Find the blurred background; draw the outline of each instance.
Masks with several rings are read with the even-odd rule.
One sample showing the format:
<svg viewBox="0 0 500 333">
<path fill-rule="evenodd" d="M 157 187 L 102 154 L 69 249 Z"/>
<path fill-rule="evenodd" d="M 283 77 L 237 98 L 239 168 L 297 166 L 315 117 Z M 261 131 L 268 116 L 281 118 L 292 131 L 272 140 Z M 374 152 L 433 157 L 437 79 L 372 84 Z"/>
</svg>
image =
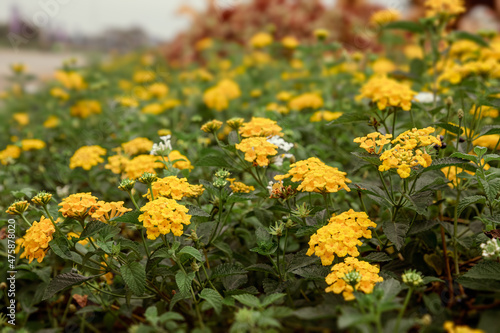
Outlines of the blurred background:
<svg viewBox="0 0 500 333">
<path fill-rule="evenodd" d="M 384 7 L 395 8 L 408 19 L 414 19 L 422 13 L 422 0 L 170 0 L 166 1 L 148 0 L 37 0 L 0 0 L 0 77 L 8 72 L 8 65 L 15 62 L 24 62 L 32 73 L 42 75 L 50 72 L 68 57 L 82 57 L 90 52 L 105 54 L 109 52 L 124 52 L 151 47 L 160 47 L 168 60 L 178 62 L 195 60 L 197 43 L 207 38 L 244 43 L 255 33 L 262 30 L 271 31 L 277 38 L 292 35 L 302 40 L 311 37 L 314 28 L 325 28 L 332 32 L 335 38 L 349 48 L 358 46 L 371 47 L 369 34 L 365 33 L 368 19 L 373 12 Z M 499 30 L 500 0 L 469 1 L 467 1 L 468 12 L 458 21 L 459 28 L 466 30 Z M 0 90 L 3 85 L 0 78 Z"/>
</svg>

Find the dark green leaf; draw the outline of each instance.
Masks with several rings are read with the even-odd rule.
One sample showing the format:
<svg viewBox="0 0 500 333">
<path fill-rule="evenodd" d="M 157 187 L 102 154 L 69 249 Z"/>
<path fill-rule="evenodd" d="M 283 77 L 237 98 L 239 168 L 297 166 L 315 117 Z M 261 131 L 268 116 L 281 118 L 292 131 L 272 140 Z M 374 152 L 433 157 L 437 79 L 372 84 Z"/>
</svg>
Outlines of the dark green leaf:
<svg viewBox="0 0 500 333">
<path fill-rule="evenodd" d="M 232 297 L 244 305 L 245 305 L 252 308 L 258 308 L 262 305 L 261 304 L 258 298 L 252 295 L 248 294 L 244 294 L 240 295 L 233 295 Z"/>
<path fill-rule="evenodd" d="M 69 247 L 68 240 L 64 237 L 57 237 L 48 243 L 53 252 L 60 257 L 67 260 L 73 260 L 73 257 L 69 249 Z"/>
<path fill-rule="evenodd" d="M 222 310 L 223 300 L 222 296 L 216 291 L 210 288 L 206 288 L 202 290 L 200 294 L 199 293 L 200 298 L 205 299 L 214 309 L 217 314 L 220 314 L 221 310 Z"/>
<path fill-rule="evenodd" d="M 136 225 L 141 225 L 143 224 L 138 221 L 138 218 L 141 213 L 140 211 L 136 210 L 134 211 L 128 212 L 123 215 L 119 217 L 114 217 L 116 218 L 111 219 L 111 221 L 123 223 L 128 223 Z"/>
<path fill-rule="evenodd" d="M 489 45 L 481 36 L 464 31 L 455 31 L 452 33 L 454 38 L 458 40 L 462 39 L 463 40 L 470 40 L 483 47 L 489 47 Z"/>
<path fill-rule="evenodd" d="M 179 289 L 182 294 L 189 294 L 190 292 L 192 281 L 193 281 L 195 277 L 195 273 L 193 272 L 188 273 L 181 271 L 177 272 L 177 273 L 175 277 L 176 283 Z"/>
<path fill-rule="evenodd" d="M 70 286 L 80 284 L 91 279 L 96 276 L 85 276 L 78 274 L 69 272 L 71 273 L 67 273 L 61 274 L 52 279 L 46 289 L 43 298 L 43 300 L 50 298 L 58 292 Z"/>
<path fill-rule="evenodd" d="M 422 33 L 426 30 L 425 29 L 423 25 L 417 22 L 409 21 L 395 21 L 397 22 L 392 22 L 387 24 L 383 26 L 384 29 L 397 30 L 403 30 L 415 33 Z"/>
<path fill-rule="evenodd" d="M 130 262 L 120 267 L 120 272 L 126 284 L 135 295 L 140 296 L 144 294 L 146 282 L 146 278 L 145 267 L 138 262 Z"/>
<path fill-rule="evenodd" d="M 380 160 L 379 155 L 373 154 L 371 154 L 367 152 L 353 152 L 350 154 L 352 154 L 361 159 L 373 165 L 379 166 L 383 163 Z"/>
<path fill-rule="evenodd" d="M 327 125 L 348 124 L 358 122 L 367 122 L 369 121 L 369 117 L 364 113 L 352 113 L 354 112 L 348 113 L 346 112 L 339 118 L 327 124 Z"/>
<path fill-rule="evenodd" d="M 471 279 L 485 279 L 500 280 L 500 263 L 490 260 L 483 260 L 473 267 L 466 273 L 462 276 Z"/>
<path fill-rule="evenodd" d="M 484 204 L 486 200 L 487 199 L 483 196 L 479 195 L 473 195 L 475 196 L 471 196 L 461 199 L 458 205 L 458 210 L 457 212 L 458 216 L 468 207 L 473 204 L 480 203 Z"/>
<path fill-rule="evenodd" d="M 228 276 L 235 275 L 247 274 L 247 271 L 243 268 L 244 267 L 240 264 L 224 263 L 226 264 L 221 264 L 217 266 L 212 270 L 211 279 Z"/>
<path fill-rule="evenodd" d="M 287 295 L 283 293 L 275 293 L 265 297 L 261 303 L 262 308 L 263 307 L 266 307 L 279 300 L 283 298 L 283 297 Z"/>
<path fill-rule="evenodd" d="M 366 256 L 361 258 L 362 259 L 369 262 L 384 262 L 391 261 L 391 258 L 384 252 L 372 252 Z"/>
<path fill-rule="evenodd" d="M 406 234 L 409 228 L 409 225 L 405 223 L 395 223 L 388 220 L 385 220 L 383 224 L 383 230 L 388 239 L 394 244 L 397 250 L 401 249 L 405 242 Z"/>
<path fill-rule="evenodd" d="M 197 261 L 202 262 L 203 260 L 203 258 L 199 250 L 196 249 L 190 246 L 184 246 L 178 253 L 179 255 L 184 254 L 188 255 L 196 259 Z"/>
</svg>

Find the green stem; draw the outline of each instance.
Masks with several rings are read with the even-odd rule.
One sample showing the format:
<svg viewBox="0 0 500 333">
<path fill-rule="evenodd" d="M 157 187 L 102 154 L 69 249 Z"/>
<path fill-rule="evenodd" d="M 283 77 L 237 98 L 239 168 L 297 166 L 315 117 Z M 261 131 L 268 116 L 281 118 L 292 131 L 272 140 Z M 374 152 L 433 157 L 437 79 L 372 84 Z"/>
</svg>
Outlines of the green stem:
<svg viewBox="0 0 500 333">
<path fill-rule="evenodd" d="M 48 218 L 49 218 L 53 225 L 55 229 L 56 229 L 58 233 L 62 234 L 61 230 L 59 229 L 50 213 L 49 213 L 47 208 L 46 205 L 43 205 L 43 208 Z"/>
<path fill-rule="evenodd" d="M 31 227 L 32 227 L 32 225 L 26 218 L 23 214 L 18 215 L 21 216 L 22 219 Z"/>
<path fill-rule="evenodd" d="M 286 228 L 285 233 L 285 238 L 283 250 L 283 269 L 284 281 L 286 281 L 286 261 L 285 259 L 286 249 L 288 234 L 288 228 Z"/>
<path fill-rule="evenodd" d="M 400 322 L 402 318 L 410 300 L 411 296 L 413 292 L 413 287 L 410 287 L 410 288 L 406 296 L 403 306 L 398 315 L 396 324 L 394 332 L 399 332 L 399 330 Z"/>
<path fill-rule="evenodd" d="M 128 191 L 129 197 L 130 195 L 131 201 L 132 201 L 134 205 L 137 210 L 141 210 L 140 209 L 134 198 L 133 193 L 132 195 L 131 191 Z"/>
<path fill-rule="evenodd" d="M 148 258 L 149 261 L 150 259 L 150 254 L 146 240 L 144 236 L 143 231 L 142 229 L 139 229 L 144 247 L 145 250 Z"/>
</svg>

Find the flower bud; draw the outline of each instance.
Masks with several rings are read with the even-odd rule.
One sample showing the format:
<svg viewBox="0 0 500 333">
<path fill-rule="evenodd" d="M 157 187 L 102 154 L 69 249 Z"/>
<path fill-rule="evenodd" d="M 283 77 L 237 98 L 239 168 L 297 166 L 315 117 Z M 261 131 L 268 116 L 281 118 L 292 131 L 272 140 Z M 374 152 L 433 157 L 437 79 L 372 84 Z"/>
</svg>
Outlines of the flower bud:
<svg viewBox="0 0 500 333">
<path fill-rule="evenodd" d="M 141 177 L 137 179 L 140 182 L 144 184 L 149 185 L 156 181 L 158 178 L 156 174 L 148 172 L 145 172 Z"/>
<path fill-rule="evenodd" d="M 407 285 L 410 287 L 417 287 L 423 284 L 423 281 L 421 273 L 411 269 L 406 271 L 405 271 L 403 275 L 402 276 L 402 281 Z"/>
<path fill-rule="evenodd" d="M 217 120 L 213 120 L 204 124 L 201 128 L 201 130 L 207 133 L 214 133 L 220 129 L 222 125 L 222 122 Z"/>
<path fill-rule="evenodd" d="M 17 201 L 12 204 L 7 210 L 6 213 L 13 215 L 22 215 L 28 208 L 30 204 L 26 201 L 25 200 L 21 201 Z"/>
<path fill-rule="evenodd" d="M 244 119 L 242 118 L 233 118 L 227 121 L 227 125 L 232 129 L 234 130 L 238 130 L 243 124 L 244 123 Z"/>
<path fill-rule="evenodd" d="M 135 180 L 128 179 L 123 179 L 118 187 L 121 190 L 127 192 L 129 192 L 134 188 L 135 184 Z"/>
<path fill-rule="evenodd" d="M 44 191 L 40 191 L 36 196 L 31 199 L 32 203 L 39 206 L 43 206 L 47 205 L 50 201 L 53 195 Z"/>
<path fill-rule="evenodd" d="M 354 287 L 361 281 L 362 277 L 361 273 L 356 270 L 352 270 L 344 275 L 342 278 L 344 281 L 353 287 L 353 289 L 357 289 Z"/>
<path fill-rule="evenodd" d="M 464 117 L 464 111 L 461 109 L 459 109 L 457 113 L 458 113 L 458 118 L 461 119 Z"/>
</svg>

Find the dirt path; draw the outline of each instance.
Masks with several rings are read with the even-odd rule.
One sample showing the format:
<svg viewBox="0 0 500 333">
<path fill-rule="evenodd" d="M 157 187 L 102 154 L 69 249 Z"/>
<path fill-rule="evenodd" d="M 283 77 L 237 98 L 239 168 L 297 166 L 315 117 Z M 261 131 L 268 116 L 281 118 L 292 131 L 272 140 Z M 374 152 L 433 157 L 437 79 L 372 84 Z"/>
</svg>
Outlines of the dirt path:
<svg viewBox="0 0 500 333">
<path fill-rule="evenodd" d="M 67 60 L 73 57 L 77 59 L 78 63 L 84 63 L 84 57 L 80 54 L 64 52 L 59 53 L 36 51 L 20 51 L 16 52 L 15 50 L 7 49 L 0 49 L 0 91 L 6 88 L 8 84 L 5 77 L 11 74 L 10 69 L 10 65 L 14 63 L 24 63 L 27 67 L 27 71 L 35 75 L 41 80 L 51 77 L 55 69 L 59 68 L 63 61 Z"/>
</svg>

